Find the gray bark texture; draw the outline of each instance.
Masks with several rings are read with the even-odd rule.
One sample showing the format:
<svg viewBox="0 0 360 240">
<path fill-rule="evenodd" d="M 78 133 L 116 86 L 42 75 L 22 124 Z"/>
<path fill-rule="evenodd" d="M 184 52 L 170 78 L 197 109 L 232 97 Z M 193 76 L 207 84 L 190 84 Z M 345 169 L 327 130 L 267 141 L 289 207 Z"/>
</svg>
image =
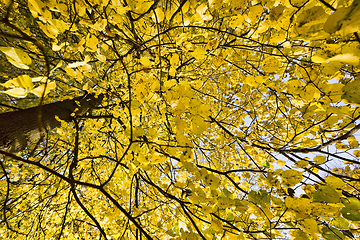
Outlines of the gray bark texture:
<svg viewBox="0 0 360 240">
<path fill-rule="evenodd" d="M 66 100 L 26 109 L 10 112 L 0 114 L 0 149 L 9 152 L 18 152 L 24 149 L 29 145 L 39 139 L 41 135 L 55 128 L 60 126 L 60 122 L 55 119 L 56 116 L 65 121 L 69 122 L 78 116 L 80 116 L 101 103 L 103 96 L 101 95 L 96 97 L 91 94 L 87 94 L 87 95 L 69 100 Z M 75 117 L 70 115 L 75 112 Z"/>
</svg>

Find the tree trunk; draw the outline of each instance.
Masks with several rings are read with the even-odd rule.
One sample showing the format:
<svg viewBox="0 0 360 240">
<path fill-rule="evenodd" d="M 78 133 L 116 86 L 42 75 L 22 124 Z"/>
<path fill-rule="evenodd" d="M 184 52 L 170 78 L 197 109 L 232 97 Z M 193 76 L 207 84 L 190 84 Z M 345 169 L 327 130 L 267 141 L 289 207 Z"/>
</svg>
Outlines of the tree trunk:
<svg viewBox="0 0 360 240">
<path fill-rule="evenodd" d="M 87 111 L 92 108 L 93 108 L 101 103 L 103 96 L 101 95 L 97 97 L 91 94 L 87 94 L 87 95 L 69 100 L 66 100 L 21 110 L 10 112 L 0 114 L 0 149 L 9 152 L 17 152 L 22 150 L 32 143 L 36 141 L 40 138 L 41 134 L 60 126 L 60 122 L 55 119 L 56 116 L 65 121 L 70 122 L 74 117 L 83 115 Z M 72 112 L 76 115 L 71 116 Z"/>
</svg>

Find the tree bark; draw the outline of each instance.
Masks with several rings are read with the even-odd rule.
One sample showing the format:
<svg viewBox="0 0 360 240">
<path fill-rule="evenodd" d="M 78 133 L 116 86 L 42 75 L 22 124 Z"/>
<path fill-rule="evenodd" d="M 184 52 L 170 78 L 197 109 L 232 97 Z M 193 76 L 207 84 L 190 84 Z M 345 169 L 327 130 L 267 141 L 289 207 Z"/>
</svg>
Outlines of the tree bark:
<svg viewBox="0 0 360 240">
<path fill-rule="evenodd" d="M 60 122 L 56 120 L 55 116 L 56 116 L 65 121 L 69 122 L 78 116 L 80 116 L 101 103 L 103 96 L 101 95 L 96 97 L 92 94 L 88 94 L 81 97 L 76 98 L 43 105 L 26 109 L 10 112 L 0 114 L 0 149 L 9 152 L 17 152 L 23 150 L 32 143 L 38 140 L 41 136 L 43 134 L 55 128 L 60 126 Z"/>
</svg>

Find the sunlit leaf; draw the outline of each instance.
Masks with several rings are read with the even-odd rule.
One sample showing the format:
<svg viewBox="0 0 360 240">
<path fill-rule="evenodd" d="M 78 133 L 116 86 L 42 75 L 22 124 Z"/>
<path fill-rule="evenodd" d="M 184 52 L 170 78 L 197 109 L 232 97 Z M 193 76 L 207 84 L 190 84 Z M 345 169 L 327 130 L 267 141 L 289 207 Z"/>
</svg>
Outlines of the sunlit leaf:
<svg viewBox="0 0 360 240">
<path fill-rule="evenodd" d="M 0 58 L 0 152 L 1 156 L 0 173 L 1 238 L 8 239 L 259 239 L 360 239 L 360 206 L 359 130 L 360 126 L 359 40 L 360 5 L 358 0 L 311 1 L 241 0 L 168 1 L 140 0 L 82 1 L 30 0 L 0 2 L 2 13 Z"/>
<path fill-rule="evenodd" d="M 332 227 L 323 226 L 321 230 L 322 230 L 322 235 L 325 239 L 330 240 L 340 240 L 345 239 L 345 236 L 338 230 Z"/>
<path fill-rule="evenodd" d="M 313 194 L 314 201 L 321 202 L 332 203 L 336 203 L 340 202 L 340 196 L 338 192 L 335 189 L 328 186 L 320 186 L 318 190 Z"/>
<path fill-rule="evenodd" d="M 269 204 L 270 200 L 270 196 L 265 190 L 261 190 L 257 192 L 253 191 L 252 190 L 249 194 L 249 201 L 250 201 L 257 204 L 266 206 L 265 205 Z"/>
<path fill-rule="evenodd" d="M 25 69 L 29 69 L 29 66 L 31 63 L 32 62 L 29 56 L 23 51 L 17 48 L 9 47 L 0 47 L 0 51 L 2 51 L 6 56 L 9 62 L 10 62 L 15 66 L 19 68 Z"/>
<path fill-rule="evenodd" d="M 360 212 L 358 210 L 352 209 L 348 207 L 345 207 L 341 209 L 342 216 L 347 219 L 353 221 L 360 221 Z"/>
<path fill-rule="evenodd" d="M 46 86 L 46 91 L 45 88 L 45 84 L 43 84 L 35 88 L 30 92 L 34 93 L 36 96 L 40 97 L 44 95 L 45 97 L 52 89 L 53 91 L 56 87 L 56 85 L 55 81 L 49 81 Z M 45 94 L 44 92 L 45 90 Z"/>
<path fill-rule="evenodd" d="M 326 162 L 326 160 L 327 160 L 325 156 L 315 156 L 313 160 L 318 164 L 322 164 Z"/>
<path fill-rule="evenodd" d="M 13 89 L 9 89 L 5 91 L 1 91 L 4 93 L 13 97 L 22 98 L 26 97 L 26 96 L 28 93 L 28 91 L 22 88 L 11 88 Z"/>
</svg>

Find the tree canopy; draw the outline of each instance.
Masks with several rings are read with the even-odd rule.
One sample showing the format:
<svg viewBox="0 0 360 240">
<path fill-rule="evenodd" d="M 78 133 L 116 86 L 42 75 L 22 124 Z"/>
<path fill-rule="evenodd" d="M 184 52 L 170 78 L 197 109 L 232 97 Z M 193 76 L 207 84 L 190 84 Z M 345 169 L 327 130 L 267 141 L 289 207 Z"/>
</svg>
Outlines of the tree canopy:
<svg viewBox="0 0 360 240">
<path fill-rule="evenodd" d="M 360 126 L 360 36 L 360 0 L 116 0 L 103 1 L 97 0 L 0 0 L 0 120 L 1 135 L 0 151 L 0 235 L 7 239 L 304 239 L 360 239 L 360 149 L 356 134 Z M 23 139 L 21 144 L 13 148 L 9 145 L 13 138 Z M 25 139 L 22 134 L 32 135 Z M 44 123 L 51 118 L 51 124 Z"/>
</svg>

